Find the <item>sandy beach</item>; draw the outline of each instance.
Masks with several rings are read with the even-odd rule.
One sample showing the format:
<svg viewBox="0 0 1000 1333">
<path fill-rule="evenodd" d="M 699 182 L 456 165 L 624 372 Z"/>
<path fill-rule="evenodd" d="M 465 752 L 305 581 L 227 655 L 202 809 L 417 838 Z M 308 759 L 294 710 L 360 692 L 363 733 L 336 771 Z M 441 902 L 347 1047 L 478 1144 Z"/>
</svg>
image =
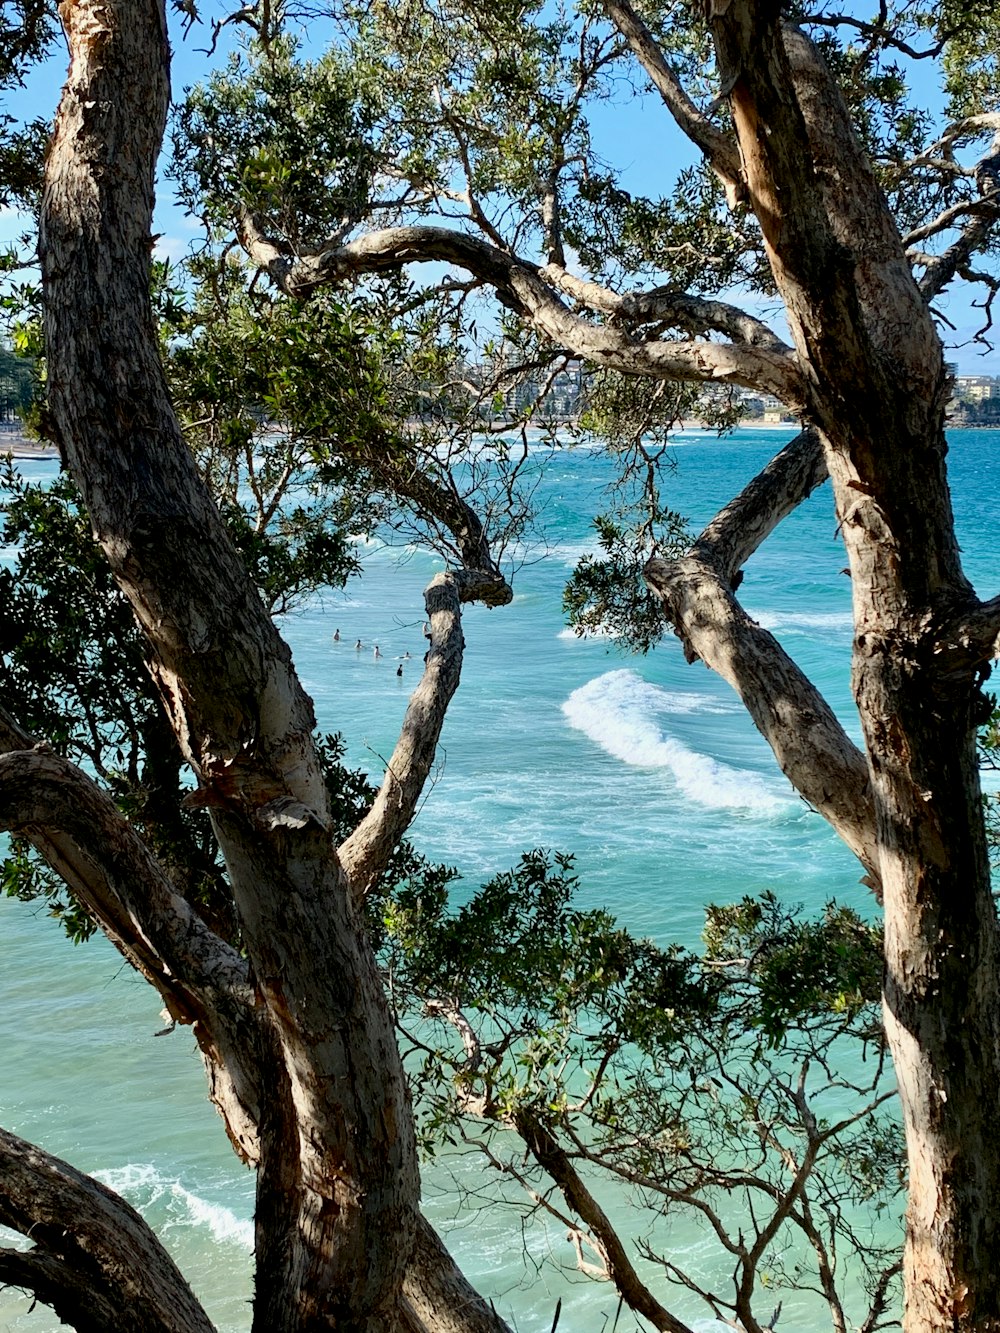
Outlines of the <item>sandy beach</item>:
<svg viewBox="0 0 1000 1333">
<path fill-rule="evenodd" d="M 58 457 L 58 450 L 52 445 L 28 438 L 19 432 L 0 429 L 0 453 L 24 460 L 50 460 Z"/>
</svg>

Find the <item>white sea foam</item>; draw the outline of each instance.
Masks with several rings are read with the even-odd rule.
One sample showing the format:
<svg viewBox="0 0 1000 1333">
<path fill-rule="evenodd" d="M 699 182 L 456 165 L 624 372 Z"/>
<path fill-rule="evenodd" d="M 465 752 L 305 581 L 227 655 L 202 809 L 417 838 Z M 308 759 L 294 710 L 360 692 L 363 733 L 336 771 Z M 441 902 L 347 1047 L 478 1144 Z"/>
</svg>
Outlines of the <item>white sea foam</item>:
<svg viewBox="0 0 1000 1333">
<path fill-rule="evenodd" d="M 809 613 L 757 611 L 747 608 L 749 614 L 764 628 L 770 630 L 813 630 L 851 631 L 853 625 L 852 612 L 825 612 Z"/>
<path fill-rule="evenodd" d="M 657 718 L 665 714 L 708 710 L 716 702 L 705 697 L 671 693 L 645 681 L 632 670 L 624 669 L 605 673 L 573 692 L 563 705 L 563 712 L 572 727 L 582 732 L 612 756 L 634 766 L 668 770 L 685 797 L 706 807 L 748 810 L 761 815 L 774 815 L 788 808 L 788 803 L 758 773 L 737 769 L 691 749 L 665 733 Z M 714 706 L 710 711 L 728 711 Z"/>
<path fill-rule="evenodd" d="M 253 1248 L 253 1225 L 251 1221 L 238 1217 L 231 1209 L 203 1198 L 186 1189 L 178 1180 L 165 1177 L 151 1164 L 130 1163 L 122 1167 L 95 1172 L 94 1177 L 124 1197 L 143 1213 L 166 1199 L 172 1205 L 179 1206 L 181 1217 L 170 1219 L 177 1225 L 207 1228 L 216 1242 L 233 1242 L 248 1250 Z"/>
<path fill-rule="evenodd" d="M 214 1204 L 193 1194 L 176 1182 L 171 1187 L 172 1196 L 184 1204 L 193 1225 L 208 1227 L 214 1239 L 219 1242 L 234 1242 L 249 1250 L 253 1249 L 254 1229 L 252 1221 L 239 1218 L 233 1211 L 220 1204 Z"/>
</svg>

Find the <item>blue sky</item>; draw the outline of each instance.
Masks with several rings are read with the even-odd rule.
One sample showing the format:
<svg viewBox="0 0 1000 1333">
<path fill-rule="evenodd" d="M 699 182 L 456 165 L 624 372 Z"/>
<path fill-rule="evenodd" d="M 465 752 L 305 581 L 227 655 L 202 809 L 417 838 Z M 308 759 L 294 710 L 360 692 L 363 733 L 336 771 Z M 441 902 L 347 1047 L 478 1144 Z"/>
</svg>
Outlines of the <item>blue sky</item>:
<svg viewBox="0 0 1000 1333">
<path fill-rule="evenodd" d="M 650 194 L 669 188 L 678 169 L 694 160 L 692 145 L 677 131 L 658 99 L 651 94 L 620 107 L 594 106 L 592 113 L 592 138 L 599 155 L 622 168 L 624 187 Z M 982 316 L 970 303 L 980 297 L 965 284 L 959 283 L 935 305 L 955 329 L 940 325 L 948 356 L 963 374 L 1000 374 L 1000 351 L 985 352 L 971 341 Z M 196 25 L 185 39 L 176 13 L 171 11 L 170 19 L 174 46 L 173 81 L 175 99 L 217 65 L 238 38 L 235 28 L 225 30 L 217 53 L 210 59 L 203 49 L 207 44 L 207 28 Z M 31 72 L 25 88 L 12 96 L 10 109 L 16 116 L 53 116 L 67 63 L 62 45 L 50 61 Z M 169 183 L 161 180 L 154 229 L 160 234 L 157 255 L 175 260 L 183 256 L 195 234 L 195 225 L 171 199 Z M 937 110 L 942 98 L 931 80 L 930 62 L 913 66 L 913 75 L 923 103 Z M 13 238 L 23 226 L 22 218 L 0 209 L 0 246 Z M 752 306 L 782 332 L 783 323 L 777 306 L 762 307 L 737 296 L 738 303 Z M 309 34 L 310 45 L 317 46 L 322 37 L 314 25 Z"/>
</svg>

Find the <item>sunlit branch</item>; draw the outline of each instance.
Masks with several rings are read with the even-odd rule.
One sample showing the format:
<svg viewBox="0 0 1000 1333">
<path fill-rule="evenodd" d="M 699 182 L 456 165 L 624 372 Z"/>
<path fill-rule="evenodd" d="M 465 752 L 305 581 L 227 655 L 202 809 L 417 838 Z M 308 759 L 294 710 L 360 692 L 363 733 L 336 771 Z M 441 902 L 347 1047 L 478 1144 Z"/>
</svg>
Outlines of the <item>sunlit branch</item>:
<svg viewBox="0 0 1000 1333">
<path fill-rule="evenodd" d="M 30 1239 L 34 1248 L 26 1252 L 0 1248 L 0 1283 L 26 1287 L 72 1327 L 130 1333 L 138 1328 L 153 1333 L 214 1333 L 213 1326 L 170 1257 L 139 1214 L 110 1189 L 35 1146 L 0 1129 L 0 1224 L 18 1231 Z"/>
<path fill-rule="evenodd" d="M 742 564 L 779 522 L 825 479 L 826 468 L 819 436 L 809 430 L 797 437 L 712 521 L 686 555 L 674 561 L 651 560 L 644 571 L 651 590 L 661 599 L 690 659 L 700 658 L 734 687 L 789 780 L 804 799 L 828 819 L 860 859 L 872 883 L 878 883 L 878 858 L 874 817 L 866 758 L 847 736 L 826 700 L 771 634 L 753 621 L 734 596 Z"/>
<path fill-rule="evenodd" d="M 296 258 L 262 234 L 253 218 L 243 218 L 242 239 L 251 258 L 287 293 L 302 296 L 325 285 L 336 285 L 365 273 L 396 270 L 410 263 L 445 261 L 463 268 L 491 284 L 502 303 L 525 317 L 540 333 L 573 354 L 600 366 L 652 378 L 737 384 L 770 393 L 797 411 L 808 395 L 794 356 L 768 347 L 701 341 L 642 340 L 608 323 L 597 325 L 573 313 L 544 280 L 538 267 L 460 232 L 433 226 L 398 227 L 376 231 L 347 244 L 320 249 L 314 254 Z"/>
<path fill-rule="evenodd" d="M 736 145 L 701 112 L 688 95 L 667 63 L 659 46 L 628 0 L 603 0 L 604 10 L 623 35 L 681 130 L 704 154 L 709 164 L 724 185 L 730 208 L 746 196 L 746 182 Z"/>
</svg>

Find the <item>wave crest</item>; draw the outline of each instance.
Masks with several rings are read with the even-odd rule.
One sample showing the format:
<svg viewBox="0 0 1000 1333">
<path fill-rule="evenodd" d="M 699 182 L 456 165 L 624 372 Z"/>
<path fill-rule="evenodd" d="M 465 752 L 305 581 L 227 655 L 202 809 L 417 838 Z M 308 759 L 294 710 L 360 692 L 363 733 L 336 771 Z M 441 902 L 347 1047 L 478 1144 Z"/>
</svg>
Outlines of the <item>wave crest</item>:
<svg viewBox="0 0 1000 1333">
<path fill-rule="evenodd" d="M 737 769 L 698 752 L 666 734 L 657 720 L 658 715 L 695 711 L 730 712 L 708 696 L 673 693 L 651 684 L 629 668 L 605 673 L 574 691 L 561 707 L 570 725 L 589 737 L 607 753 L 632 766 L 668 770 L 681 792 L 690 800 L 706 807 L 749 811 L 767 817 L 787 811 L 790 802 L 770 789 L 759 773 Z"/>
</svg>

